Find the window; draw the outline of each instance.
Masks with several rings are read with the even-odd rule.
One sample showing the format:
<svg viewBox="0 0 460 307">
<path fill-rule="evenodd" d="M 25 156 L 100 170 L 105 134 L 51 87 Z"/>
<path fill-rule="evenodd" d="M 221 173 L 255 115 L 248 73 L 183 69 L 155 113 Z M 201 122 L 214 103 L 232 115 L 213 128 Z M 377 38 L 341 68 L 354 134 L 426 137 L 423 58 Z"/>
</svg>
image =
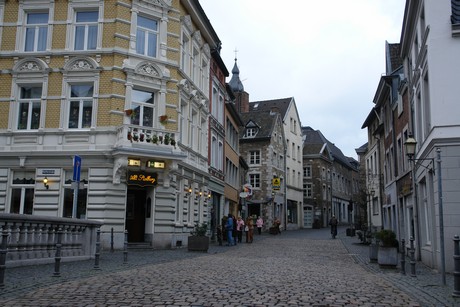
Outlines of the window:
<svg viewBox="0 0 460 307">
<path fill-rule="evenodd" d="M 39 13 L 27 13 L 26 20 L 25 38 L 25 42 L 24 51 L 28 52 L 37 51 L 42 51 L 46 50 L 47 42 L 48 28 L 48 24 L 49 14 L 46 12 L 41 12 Z"/>
<path fill-rule="evenodd" d="M 13 171 L 13 181 L 12 183 L 11 194 L 10 213 L 23 214 L 33 214 L 34 187 L 35 185 L 34 172 L 20 171 Z"/>
<path fill-rule="evenodd" d="M 81 219 L 86 219 L 87 203 L 87 180 L 81 178 L 88 178 L 88 174 L 87 171 L 82 171 L 80 177 L 81 179 L 80 184 L 80 188 L 78 191 L 77 207 L 76 214 L 76 218 Z M 71 218 L 73 214 L 73 202 L 74 190 L 71 186 L 73 175 L 73 171 L 65 171 L 66 176 L 66 180 L 64 186 L 64 196 L 63 211 L 62 216 Z"/>
<path fill-rule="evenodd" d="M 256 128 L 247 128 L 246 131 L 245 136 L 243 137 L 248 138 L 252 138 L 256 136 L 257 132 Z"/>
<path fill-rule="evenodd" d="M 22 130 L 38 129 L 39 127 L 41 110 L 41 106 L 42 86 L 20 86 L 19 96 L 20 94 L 18 113 L 18 124 L 17 129 Z"/>
<path fill-rule="evenodd" d="M 259 188 L 261 187 L 260 182 L 260 174 L 249 174 L 249 181 L 250 185 L 254 188 Z"/>
<path fill-rule="evenodd" d="M 224 159 L 223 152 L 223 142 L 221 137 L 216 137 L 218 136 L 213 135 L 211 139 L 211 166 L 219 170 L 223 171 L 223 157 Z"/>
<path fill-rule="evenodd" d="M 225 123 L 223 122 L 224 116 L 224 98 L 222 90 L 219 89 L 217 85 L 213 85 L 212 98 L 212 109 L 211 111 L 213 116 L 219 123 L 223 125 Z"/>
<path fill-rule="evenodd" d="M 69 116 L 69 123 L 68 128 L 73 129 L 90 128 L 92 125 L 93 94 L 93 84 L 80 84 L 76 85 L 71 85 L 70 87 L 71 91 L 69 101 L 70 101 Z"/>
<path fill-rule="evenodd" d="M 148 127 L 153 127 L 154 111 L 154 107 L 155 97 L 154 93 L 140 90 L 132 89 L 132 104 L 134 111 L 134 116 L 131 117 L 131 124 L 136 125 Z"/>
<path fill-rule="evenodd" d="M 181 56 L 182 56 L 181 63 L 181 68 L 188 76 L 190 73 L 190 39 L 184 34 L 183 33 L 182 44 L 181 49 L 182 47 Z"/>
<path fill-rule="evenodd" d="M 139 54 L 146 55 L 152 57 L 156 57 L 157 53 L 157 48 L 158 26 L 158 22 L 155 20 L 138 15 L 137 18 L 136 44 L 136 52 Z"/>
<path fill-rule="evenodd" d="M 238 133 L 235 127 L 228 117 L 226 121 L 226 138 L 227 142 L 233 149 L 238 150 Z"/>
<path fill-rule="evenodd" d="M 305 191 L 305 196 L 308 198 L 312 198 L 312 184 L 306 184 Z"/>
<path fill-rule="evenodd" d="M 98 10 L 94 11 L 80 11 L 76 12 L 75 23 L 75 33 L 74 50 L 95 50 L 97 45 L 98 29 Z"/>
<path fill-rule="evenodd" d="M 260 151 L 250 151 L 249 154 L 250 155 L 249 160 L 249 164 L 254 165 L 259 165 L 260 163 Z"/>
</svg>

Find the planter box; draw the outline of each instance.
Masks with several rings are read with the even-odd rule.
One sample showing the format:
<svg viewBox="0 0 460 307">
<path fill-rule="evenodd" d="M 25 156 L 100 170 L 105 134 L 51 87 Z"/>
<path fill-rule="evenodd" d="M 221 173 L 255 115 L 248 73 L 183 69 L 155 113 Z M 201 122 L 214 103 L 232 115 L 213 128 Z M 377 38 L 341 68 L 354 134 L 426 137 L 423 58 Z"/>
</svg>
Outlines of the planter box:
<svg viewBox="0 0 460 307">
<path fill-rule="evenodd" d="M 370 262 L 377 262 L 378 258 L 378 252 L 379 246 L 371 243 L 369 246 L 369 258 Z"/>
<path fill-rule="evenodd" d="M 191 251 L 198 251 L 207 252 L 209 248 L 209 237 L 205 236 L 189 236 L 188 239 L 188 250 Z"/>
<path fill-rule="evenodd" d="M 379 246 L 378 251 L 378 264 L 383 267 L 396 267 L 398 263 L 398 251 L 396 247 L 385 247 Z"/>
</svg>

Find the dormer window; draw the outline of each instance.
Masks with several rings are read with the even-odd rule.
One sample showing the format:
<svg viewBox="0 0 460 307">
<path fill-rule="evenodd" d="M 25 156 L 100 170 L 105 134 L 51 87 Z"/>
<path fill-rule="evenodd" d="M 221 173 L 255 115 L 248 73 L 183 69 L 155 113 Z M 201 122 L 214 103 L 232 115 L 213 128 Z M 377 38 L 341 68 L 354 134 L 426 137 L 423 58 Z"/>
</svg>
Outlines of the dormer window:
<svg viewBox="0 0 460 307">
<path fill-rule="evenodd" d="M 246 128 L 245 134 L 244 137 L 247 138 L 251 138 L 255 137 L 257 133 L 257 129 L 252 127 L 250 128 Z"/>
</svg>

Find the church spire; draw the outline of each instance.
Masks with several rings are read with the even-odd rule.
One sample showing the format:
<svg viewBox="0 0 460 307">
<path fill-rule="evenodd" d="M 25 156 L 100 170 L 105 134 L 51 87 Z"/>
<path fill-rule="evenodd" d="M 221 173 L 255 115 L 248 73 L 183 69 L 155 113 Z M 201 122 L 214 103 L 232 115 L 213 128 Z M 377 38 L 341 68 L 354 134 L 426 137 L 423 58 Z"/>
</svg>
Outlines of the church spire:
<svg viewBox="0 0 460 307">
<path fill-rule="evenodd" d="M 237 59 L 235 54 L 235 62 L 234 66 L 232 70 L 232 77 L 229 83 L 229 85 L 233 92 L 242 92 L 244 91 L 244 87 L 240 79 L 239 74 L 239 69 L 237 65 Z"/>
</svg>

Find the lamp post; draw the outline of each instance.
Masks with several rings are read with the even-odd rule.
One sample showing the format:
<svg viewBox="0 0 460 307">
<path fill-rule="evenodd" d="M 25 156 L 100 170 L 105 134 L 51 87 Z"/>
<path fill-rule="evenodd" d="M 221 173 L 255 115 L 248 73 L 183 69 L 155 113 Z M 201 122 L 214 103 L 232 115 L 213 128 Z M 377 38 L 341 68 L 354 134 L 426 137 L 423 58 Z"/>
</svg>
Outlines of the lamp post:
<svg viewBox="0 0 460 307">
<path fill-rule="evenodd" d="M 446 285 L 445 260 L 444 232 L 443 213 L 442 186 L 441 161 L 441 152 L 440 148 L 436 148 L 437 156 L 436 160 L 438 167 L 437 171 L 438 191 L 439 215 L 440 246 L 441 268 L 442 277 L 442 281 L 443 285 Z M 417 197 L 418 197 L 416 188 L 417 186 L 415 178 L 415 161 L 431 161 L 433 164 L 433 172 L 435 172 L 434 158 L 420 158 L 418 159 L 414 158 L 416 149 L 417 142 L 414 138 L 410 136 L 404 144 L 405 146 L 406 154 L 412 163 L 412 179 L 414 190 L 414 204 L 418 204 Z M 418 209 L 416 206 L 415 211 L 418 216 Z M 416 248 L 420 249 L 419 243 Z M 417 230 L 419 227 L 417 219 Z M 421 238 L 417 238 L 418 244 L 420 239 Z M 424 168 L 428 168 L 422 165 Z"/>
</svg>

